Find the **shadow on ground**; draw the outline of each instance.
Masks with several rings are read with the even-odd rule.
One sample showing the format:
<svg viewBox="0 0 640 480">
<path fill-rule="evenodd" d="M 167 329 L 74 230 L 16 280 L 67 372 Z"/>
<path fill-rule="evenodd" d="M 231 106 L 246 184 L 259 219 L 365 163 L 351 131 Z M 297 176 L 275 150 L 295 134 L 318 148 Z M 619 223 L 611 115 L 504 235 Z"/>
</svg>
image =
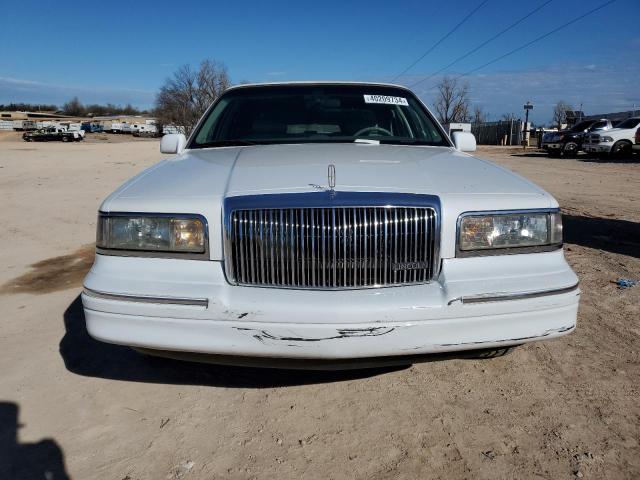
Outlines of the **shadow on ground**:
<svg viewBox="0 0 640 480">
<path fill-rule="evenodd" d="M 53 439 L 45 439 L 35 443 L 19 444 L 18 439 L 18 418 L 19 408 L 15 403 L 7 402 L 0 402 L 0 478 L 4 479 L 19 480 L 44 479 L 51 480 L 64 480 L 70 478 L 66 471 L 63 452 L 59 445 Z"/>
<path fill-rule="evenodd" d="M 599 157 L 591 156 L 581 153 L 575 157 L 551 156 L 547 153 L 543 151 L 532 151 L 522 152 L 512 152 L 510 156 L 515 157 L 540 158 L 561 159 L 576 160 L 589 163 L 616 164 L 635 164 L 640 163 L 640 155 L 628 155 L 621 157 L 611 157 L 607 156 Z"/>
<path fill-rule="evenodd" d="M 580 155 L 576 158 L 580 161 L 591 163 L 597 163 L 610 164 L 614 163 L 621 164 L 635 164 L 640 163 L 640 155 L 628 154 L 630 155 L 619 156 L 621 157 L 598 156 Z"/>
<path fill-rule="evenodd" d="M 65 334 L 60 343 L 59 350 L 67 369 L 78 375 L 116 380 L 151 383 L 200 385 L 236 388 L 262 388 L 334 382 L 370 377 L 407 368 L 407 366 L 400 366 L 351 370 L 289 370 L 226 366 L 182 361 L 143 355 L 127 347 L 100 342 L 90 337 L 86 329 L 84 314 L 79 295 L 69 306 L 64 314 Z"/>
<path fill-rule="evenodd" d="M 564 230 L 563 234 L 565 243 L 574 244 L 624 255 L 640 258 L 640 223 L 624 220 L 563 214 L 563 220 Z"/>
</svg>

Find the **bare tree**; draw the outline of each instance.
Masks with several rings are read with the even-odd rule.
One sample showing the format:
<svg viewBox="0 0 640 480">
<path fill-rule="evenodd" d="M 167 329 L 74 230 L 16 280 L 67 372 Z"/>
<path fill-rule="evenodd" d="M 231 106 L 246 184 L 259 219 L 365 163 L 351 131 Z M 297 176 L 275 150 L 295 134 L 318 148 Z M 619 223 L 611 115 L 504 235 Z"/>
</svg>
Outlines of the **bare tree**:
<svg viewBox="0 0 640 480">
<path fill-rule="evenodd" d="M 509 122 L 517 121 L 518 120 L 518 116 L 514 113 L 506 113 L 502 115 L 502 121 Z"/>
<path fill-rule="evenodd" d="M 570 105 L 563 101 L 559 101 L 555 106 L 553 112 L 553 117 L 552 121 L 557 127 L 559 131 L 562 127 L 562 123 L 566 123 L 566 112 L 574 109 Z"/>
<path fill-rule="evenodd" d="M 437 115 L 439 120 L 442 124 L 463 122 L 467 122 L 470 117 L 470 112 L 469 89 L 467 84 L 459 84 L 455 78 L 445 76 L 437 85 L 438 93 L 434 103 Z"/>
<path fill-rule="evenodd" d="M 473 123 L 476 124 L 484 123 L 488 121 L 488 115 L 481 106 L 477 105 L 474 107 L 473 118 Z"/>
<path fill-rule="evenodd" d="M 205 60 L 200 63 L 199 67 L 196 71 L 189 65 L 184 65 L 175 72 L 172 77 L 166 80 L 156 97 L 155 107 L 155 114 L 160 124 L 165 125 L 174 125 L 184 127 L 184 134 L 189 135 L 204 112 L 231 84 L 225 64 L 211 60 Z"/>
<path fill-rule="evenodd" d="M 74 116 L 80 116 L 84 115 L 85 111 L 84 107 L 77 97 L 74 97 L 63 105 L 62 109 L 65 115 Z"/>
</svg>

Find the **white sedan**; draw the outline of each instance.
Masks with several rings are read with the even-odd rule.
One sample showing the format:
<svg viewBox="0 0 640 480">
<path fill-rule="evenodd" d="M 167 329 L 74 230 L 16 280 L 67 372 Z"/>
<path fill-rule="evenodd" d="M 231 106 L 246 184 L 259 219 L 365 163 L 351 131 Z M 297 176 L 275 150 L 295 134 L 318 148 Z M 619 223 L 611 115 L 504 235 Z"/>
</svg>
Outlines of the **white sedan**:
<svg viewBox="0 0 640 480">
<path fill-rule="evenodd" d="M 126 182 L 105 200 L 99 210 L 96 260 L 85 280 L 82 297 L 88 331 L 97 340 L 131 346 L 152 354 L 263 366 L 361 365 L 391 362 L 410 363 L 425 354 L 473 350 L 480 355 L 501 354 L 514 345 L 566 335 L 575 329 L 579 298 L 578 279 L 563 257 L 562 224 L 557 201 L 533 183 L 501 167 L 462 152 L 475 150 L 475 140 L 470 133 L 456 132 L 451 140 L 419 99 L 404 87 L 380 84 L 323 82 L 246 85 L 230 88 L 209 108 L 188 140 L 178 133 L 163 137 L 160 150 L 174 155 Z"/>
</svg>

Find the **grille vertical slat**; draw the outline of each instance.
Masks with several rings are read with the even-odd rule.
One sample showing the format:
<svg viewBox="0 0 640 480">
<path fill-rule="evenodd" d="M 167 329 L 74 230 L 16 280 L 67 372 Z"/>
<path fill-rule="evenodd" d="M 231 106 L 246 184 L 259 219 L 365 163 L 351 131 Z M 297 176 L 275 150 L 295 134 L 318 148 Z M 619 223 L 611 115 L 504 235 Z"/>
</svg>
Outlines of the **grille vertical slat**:
<svg viewBox="0 0 640 480">
<path fill-rule="evenodd" d="M 383 284 L 387 283 L 388 254 L 388 213 L 387 209 L 384 209 L 384 227 L 383 244 L 384 242 L 383 259 L 384 263 L 383 270 Z"/>
<path fill-rule="evenodd" d="M 379 207 L 293 208 L 239 209 L 229 213 L 229 252 L 227 274 L 238 284 L 307 288 L 358 288 L 418 283 L 431 280 L 435 271 L 436 239 L 436 216 L 434 208 L 424 207 Z"/>
<path fill-rule="evenodd" d="M 409 222 L 408 211 L 405 207 L 403 210 L 404 214 L 404 235 L 403 239 L 404 261 L 406 263 L 408 263 L 409 237 Z M 405 269 L 403 272 L 403 283 L 407 282 L 408 271 Z"/>
</svg>

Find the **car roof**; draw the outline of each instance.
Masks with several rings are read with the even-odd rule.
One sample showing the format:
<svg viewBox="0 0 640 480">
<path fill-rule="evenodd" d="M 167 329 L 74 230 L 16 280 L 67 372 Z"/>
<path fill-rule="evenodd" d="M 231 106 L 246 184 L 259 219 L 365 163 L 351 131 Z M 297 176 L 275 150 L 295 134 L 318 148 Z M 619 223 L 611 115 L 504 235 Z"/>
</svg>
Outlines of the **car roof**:
<svg viewBox="0 0 640 480">
<path fill-rule="evenodd" d="M 366 86 L 389 87 L 402 89 L 411 92 L 411 90 L 407 87 L 402 85 L 389 83 L 379 82 L 345 81 L 288 81 L 286 82 L 270 82 L 252 83 L 235 85 L 228 88 L 227 91 L 244 88 L 255 87 L 289 86 L 309 86 L 313 85 L 320 86 L 334 86 L 338 85 L 357 86 Z"/>
</svg>

